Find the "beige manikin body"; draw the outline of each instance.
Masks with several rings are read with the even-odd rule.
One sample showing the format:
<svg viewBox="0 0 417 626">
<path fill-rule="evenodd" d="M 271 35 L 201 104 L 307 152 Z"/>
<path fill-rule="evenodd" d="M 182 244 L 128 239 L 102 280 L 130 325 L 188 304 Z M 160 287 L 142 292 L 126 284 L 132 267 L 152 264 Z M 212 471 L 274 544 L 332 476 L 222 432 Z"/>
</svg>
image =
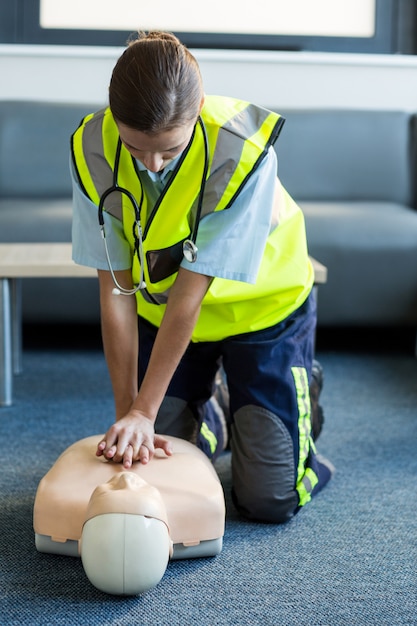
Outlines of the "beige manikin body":
<svg viewBox="0 0 417 626">
<path fill-rule="evenodd" d="M 65 450 L 39 484 L 34 505 L 34 526 L 37 550 L 41 551 L 82 557 L 84 568 L 91 582 L 104 591 L 123 594 L 141 593 L 159 582 L 167 565 L 160 566 L 157 573 L 151 571 L 150 579 L 137 581 L 143 571 L 143 563 L 138 570 L 139 551 L 133 567 L 126 571 L 126 555 L 130 552 L 139 534 L 148 535 L 143 543 L 148 549 L 146 560 L 149 565 L 149 551 L 154 536 L 156 546 L 166 545 L 166 560 L 216 555 L 221 551 L 225 519 L 225 506 L 222 486 L 210 461 L 195 445 L 174 437 L 167 437 L 173 444 L 173 455 L 167 458 L 161 450 L 157 450 L 154 459 L 148 464 L 135 463 L 129 471 L 117 464 L 96 456 L 95 452 L 102 434 L 81 440 Z M 97 553 L 105 550 L 109 551 L 106 558 L 114 559 L 109 569 L 112 580 L 101 580 L 104 570 Z M 118 575 L 118 566 L 123 564 L 125 570 Z M 123 578 L 123 585 L 116 578 Z"/>
</svg>

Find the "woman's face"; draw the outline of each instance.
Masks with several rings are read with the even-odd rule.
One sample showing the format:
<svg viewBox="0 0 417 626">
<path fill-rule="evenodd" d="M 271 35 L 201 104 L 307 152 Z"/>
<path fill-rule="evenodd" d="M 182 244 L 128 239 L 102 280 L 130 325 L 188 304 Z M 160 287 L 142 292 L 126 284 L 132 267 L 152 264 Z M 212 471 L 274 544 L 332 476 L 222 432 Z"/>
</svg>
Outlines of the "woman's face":
<svg viewBox="0 0 417 626">
<path fill-rule="evenodd" d="M 117 124 L 121 141 L 128 151 L 137 159 L 149 170 L 153 172 L 158 172 L 163 170 L 169 162 L 185 149 L 191 138 L 195 124 L 194 122 L 165 131 L 157 133 L 147 133 L 133 129 L 119 122 Z"/>
</svg>

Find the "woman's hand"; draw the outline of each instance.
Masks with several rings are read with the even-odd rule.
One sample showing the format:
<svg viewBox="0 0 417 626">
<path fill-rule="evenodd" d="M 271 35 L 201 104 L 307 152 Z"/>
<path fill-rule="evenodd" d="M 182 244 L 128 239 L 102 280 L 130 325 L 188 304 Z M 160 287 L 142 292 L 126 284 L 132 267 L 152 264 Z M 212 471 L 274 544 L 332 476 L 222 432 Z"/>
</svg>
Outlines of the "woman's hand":
<svg viewBox="0 0 417 626">
<path fill-rule="evenodd" d="M 162 449 L 169 457 L 172 453 L 172 444 L 165 437 L 155 434 L 152 420 L 137 410 L 131 410 L 128 414 L 113 424 L 104 436 L 102 440 L 98 445 L 96 453 L 97 456 L 103 456 L 107 459 L 116 462 L 122 463 L 126 469 L 130 469 L 134 460 L 146 464 L 153 458 L 156 448 Z"/>
</svg>

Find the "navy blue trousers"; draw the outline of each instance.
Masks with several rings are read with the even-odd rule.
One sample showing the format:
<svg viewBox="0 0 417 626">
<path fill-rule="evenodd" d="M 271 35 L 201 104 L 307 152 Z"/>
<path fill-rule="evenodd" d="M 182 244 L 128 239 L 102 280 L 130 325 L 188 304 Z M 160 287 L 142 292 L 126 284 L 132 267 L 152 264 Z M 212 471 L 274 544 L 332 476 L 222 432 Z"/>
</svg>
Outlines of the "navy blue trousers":
<svg viewBox="0 0 417 626">
<path fill-rule="evenodd" d="M 286 319 L 274 326 L 260 331 L 233 336 L 217 342 L 190 343 L 170 383 L 165 403 L 156 421 L 156 431 L 179 436 L 193 441 L 214 459 L 221 446 L 215 452 L 206 437 L 202 436 L 201 424 L 207 423 L 205 429 L 213 432 L 220 445 L 222 436 L 216 418 L 208 401 L 213 393 L 215 376 L 222 363 L 226 375 L 230 398 L 233 497 L 236 507 L 246 518 L 264 521 L 282 522 L 287 520 L 323 486 L 329 477 L 318 462 L 314 443 L 311 438 L 311 415 L 309 387 L 313 355 L 316 320 L 316 306 L 312 293 L 304 304 Z M 157 329 L 139 317 L 139 383 L 146 370 Z"/>
</svg>

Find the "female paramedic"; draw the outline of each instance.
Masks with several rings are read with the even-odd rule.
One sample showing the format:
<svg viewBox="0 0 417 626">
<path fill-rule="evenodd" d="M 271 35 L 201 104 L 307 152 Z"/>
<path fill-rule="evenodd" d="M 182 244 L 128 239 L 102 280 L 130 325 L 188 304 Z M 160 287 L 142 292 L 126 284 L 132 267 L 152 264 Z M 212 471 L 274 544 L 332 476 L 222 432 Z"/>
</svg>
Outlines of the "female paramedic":
<svg viewBox="0 0 417 626">
<path fill-rule="evenodd" d="M 96 453 L 130 468 L 133 461 L 150 462 L 157 446 L 171 455 L 170 445 L 160 432 L 192 440 L 214 459 L 224 444 L 215 404 L 210 400 L 220 363 L 226 374 L 230 400 L 233 500 L 240 513 L 251 520 L 286 522 L 326 484 L 332 473 L 331 464 L 315 453 L 309 385 L 311 378 L 316 311 L 312 295 L 313 271 L 309 260 L 302 212 L 278 181 L 276 156 L 273 147 L 284 120 L 277 114 L 241 100 L 205 95 L 197 61 L 175 36 L 155 30 L 130 42 L 113 70 L 109 91 L 109 107 L 85 117 L 71 140 L 74 189 L 73 258 L 78 263 L 98 269 L 103 344 L 114 394 L 116 419 L 99 445 Z"/>
</svg>

